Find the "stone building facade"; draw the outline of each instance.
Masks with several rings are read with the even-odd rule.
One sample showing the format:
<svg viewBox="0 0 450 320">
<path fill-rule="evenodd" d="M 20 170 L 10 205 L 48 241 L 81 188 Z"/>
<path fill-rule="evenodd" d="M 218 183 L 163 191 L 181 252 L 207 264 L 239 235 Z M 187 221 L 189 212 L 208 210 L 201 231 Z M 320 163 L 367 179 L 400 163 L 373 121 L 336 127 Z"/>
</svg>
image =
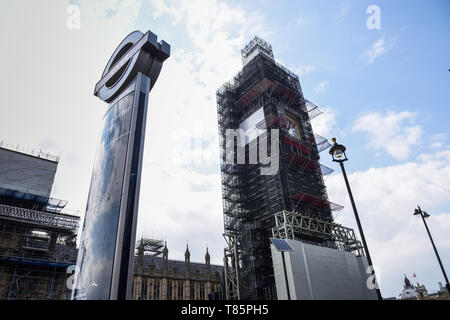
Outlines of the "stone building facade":
<svg viewBox="0 0 450 320">
<path fill-rule="evenodd" d="M 200 300 L 217 299 L 221 296 L 223 267 L 218 265 L 211 265 L 209 252 L 207 248 L 205 259 L 205 263 L 194 263 L 190 261 L 190 253 L 187 246 L 185 256 L 185 261 L 169 260 L 167 244 L 163 249 L 162 256 L 146 255 L 143 246 L 138 246 L 138 255 L 135 257 L 132 298 L 135 300 Z"/>
</svg>

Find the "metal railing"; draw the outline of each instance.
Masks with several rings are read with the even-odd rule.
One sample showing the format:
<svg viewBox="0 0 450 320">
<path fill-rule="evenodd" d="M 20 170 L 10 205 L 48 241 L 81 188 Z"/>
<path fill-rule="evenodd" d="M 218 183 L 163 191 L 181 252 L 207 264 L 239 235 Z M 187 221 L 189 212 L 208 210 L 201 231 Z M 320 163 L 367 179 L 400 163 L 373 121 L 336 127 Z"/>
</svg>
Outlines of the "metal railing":
<svg viewBox="0 0 450 320">
<path fill-rule="evenodd" d="M 55 162 L 59 162 L 60 156 L 60 154 L 56 155 L 44 152 L 41 150 L 34 150 L 27 149 L 18 145 L 14 145 L 8 144 L 3 141 L 0 141 L 0 148 L 6 149 L 12 151 L 14 151 L 33 156 L 39 158 L 52 161 Z"/>
<path fill-rule="evenodd" d="M 78 227 L 80 218 L 77 216 L 65 214 L 58 213 L 54 213 L 39 211 L 17 207 L 9 206 L 0 204 L 0 218 L 6 218 L 13 219 L 19 221 L 24 221 L 38 225 L 54 227 L 66 229 L 75 232 Z"/>
<path fill-rule="evenodd" d="M 339 224 L 314 218 L 297 212 L 284 210 L 275 214 L 276 227 L 272 228 L 272 233 L 274 238 L 299 240 L 301 237 L 306 235 L 320 238 L 326 241 L 334 242 L 338 249 L 345 251 L 354 252 L 358 255 L 365 255 L 360 241 L 357 240 L 353 229 L 344 227 Z"/>
</svg>

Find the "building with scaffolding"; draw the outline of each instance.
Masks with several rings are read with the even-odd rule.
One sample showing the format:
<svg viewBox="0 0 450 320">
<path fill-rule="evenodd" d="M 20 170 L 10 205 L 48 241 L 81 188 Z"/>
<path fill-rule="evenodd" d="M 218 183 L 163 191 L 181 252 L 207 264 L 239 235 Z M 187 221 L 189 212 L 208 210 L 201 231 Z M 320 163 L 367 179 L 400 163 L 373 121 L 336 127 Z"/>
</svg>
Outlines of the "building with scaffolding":
<svg viewBox="0 0 450 320">
<path fill-rule="evenodd" d="M 210 255 L 207 248 L 205 256 L 205 263 L 195 263 L 190 261 L 190 253 L 188 248 L 186 248 L 185 257 L 185 261 L 169 260 L 167 244 L 161 240 L 141 238 L 137 243 L 137 254 L 135 257 L 132 295 L 132 299 L 137 300 L 215 300 L 223 298 L 222 289 L 223 266 L 211 265 L 210 260 Z"/>
<path fill-rule="evenodd" d="M 344 228 L 333 222 L 332 211 L 340 210 L 344 207 L 328 201 L 323 175 L 330 174 L 333 170 L 319 163 L 319 153 L 331 146 L 328 140 L 314 133 L 309 121 L 322 113 L 316 105 L 304 98 L 298 76 L 275 61 L 271 45 L 256 36 L 241 52 L 243 67 L 241 71 L 217 91 L 217 101 L 219 136 L 221 152 L 221 168 L 225 239 L 227 243 L 224 260 L 225 283 L 227 299 L 278 299 L 269 239 L 273 237 L 298 240 L 304 243 L 355 252 L 356 255 L 364 255 L 362 247 L 351 229 Z M 260 170 L 265 164 L 248 161 L 238 165 L 238 147 L 244 148 L 246 160 L 262 143 L 271 142 L 271 132 L 278 129 L 279 141 L 279 170 L 274 175 L 261 175 Z M 226 138 L 229 129 L 239 131 L 231 149 Z M 233 164 L 227 160 L 231 151 L 234 157 Z M 267 148 L 270 153 L 274 152 L 270 143 Z M 238 135 L 245 133 L 245 140 Z"/>
<path fill-rule="evenodd" d="M 67 201 L 51 198 L 50 194 L 59 159 L 59 157 L 39 152 L 25 151 L 21 148 L 0 144 L 0 299 L 70 299 L 70 290 L 67 283 L 72 273 L 67 273 L 67 268 L 75 264 L 77 252 L 75 240 L 79 222 L 79 216 L 65 211 Z"/>
</svg>

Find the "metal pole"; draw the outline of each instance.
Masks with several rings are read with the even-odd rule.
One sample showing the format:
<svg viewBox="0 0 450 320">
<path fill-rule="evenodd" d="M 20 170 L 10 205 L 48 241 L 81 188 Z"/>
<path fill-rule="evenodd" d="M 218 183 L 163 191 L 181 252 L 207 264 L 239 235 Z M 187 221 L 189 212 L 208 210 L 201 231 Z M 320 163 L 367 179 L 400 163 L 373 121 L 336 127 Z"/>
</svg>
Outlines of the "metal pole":
<svg viewBox="0 0 450 320">
<path fill-rule="evenodd" d="M 291 300 L 290 295 L 289 285 L 288 280 L 286 267 L 285 260 L 284 251 L 281 251 L 282 257 L 283 266 L 285 278 L 286 285 L 287 291 L 288 300 Z"/>
<path fill-rule="evenodd" d="M 428 227 L 422 211 L 420 208 L 420 214 L 424 223 L 425 227 L 430 239 L 435 253 L 441 269 L 445 279 L 446 283 L 446 287 L 449 294 L 450 294 L 450 286 L 448 278 L 442 263 L 436 247 Z"/>
<path fill-rule="evenodd" d="M 361 238 L 367 258 L 369 266 L 373 266 L 373 265 L 365 238 L 356 207 L 350 187 L 347 177 L 343 162 L 339 162 L 341 167 L 341 168 L 344 178 L 351 203 L 354 213 L 357 224 Z M 380 291 L 379 288 L 375 288 L 378 300 L 382 300 L 382 296 Z M 375 280 L 376 282 L 375 270 L 373 270 L 373 275 L 375 276 Z M 376 283 L 377 285 L 378 287 L 378 283 Z"/>
</svg>

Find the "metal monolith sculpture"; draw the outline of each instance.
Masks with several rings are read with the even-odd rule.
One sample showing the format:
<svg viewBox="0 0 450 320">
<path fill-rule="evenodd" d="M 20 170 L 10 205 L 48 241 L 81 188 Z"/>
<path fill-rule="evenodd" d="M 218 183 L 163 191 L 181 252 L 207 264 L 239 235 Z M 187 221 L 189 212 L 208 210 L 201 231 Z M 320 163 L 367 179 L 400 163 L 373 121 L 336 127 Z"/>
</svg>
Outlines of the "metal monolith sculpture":
<svg viewBox="0 0 450 320">
<path fill-rule="evenodd" d="M 163 41 L 157 42 L 157 36 L 149 31 L 144 34 L 138 30 L 128 35 L 119 45 L 107 63 L 100 81 L 96 84 L 94 94 L 109 105 L 103 121 L 91 182 L 79 251 L 72 298 L 93 300 L 106 299 L 130 299 L 131 290 L 138 204 L 148 101 L 148 96 L 158 77 L 163 64 L 170 54 L 170 45 Z"/>
</svg>

